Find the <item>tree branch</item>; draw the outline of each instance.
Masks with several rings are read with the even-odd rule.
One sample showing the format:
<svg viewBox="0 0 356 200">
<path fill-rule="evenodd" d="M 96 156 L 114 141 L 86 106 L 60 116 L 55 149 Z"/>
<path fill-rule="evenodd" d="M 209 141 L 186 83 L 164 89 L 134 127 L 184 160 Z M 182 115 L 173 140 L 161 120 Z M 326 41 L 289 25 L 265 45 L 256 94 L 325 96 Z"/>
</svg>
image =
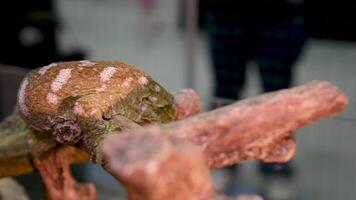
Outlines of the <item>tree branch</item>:
<svg viewBox="0 0 356 200">
<path fill-rule="evenodd" d="M 225 107 L 208 112 L 196 115 L 187 119 L 167 124 L 162 130 L 165 134 L 169 134 L 189 141 L 201 147 L 207 159 L 209 166 L 213 168 L 222 167 L 247 160 L 256 159 L 268 162 L 284 162 L 290 159 L 294 153 L 295 149 L 295 141 L 292 133 L 298 129 L 318 120 L 335 115 L 342 111 L 346 106 L 348 101 L 346 96 L 335 86 L 327 82 L 320 82 L 316 81 L 308 84 L 293 88 L 270 93 L 253 98 L 244 100 Z"/>
<path fill-rule="evenodd" d="M 60 147 L 54 148 L 36 158 L 34 163 L 36 167 L 39 171 L 44 182 L 49 196 L 51 200 L 76 200 L 80 199 L 91 200 L 96 200 L 96 192 L 94 184 L 78 184 L 72 176 L 69 168 L 70 164 L 79 160 L 87 160 L 86 154 L 79 155 L 75 148 L 68 146 L 62 146 Z"/>
<path fill-rule="evenodd" d="M 335 115 L 343 110 L 347 104 L 347 98 L 338 88 L 327 82 L 313 82 L 305 85 L 289 89 L 283 90 L 238 102 L 234 104 L 208 112 L 196 115 L 186 119 L 164 125 L 166 126 L 145 127 L 146 131 L 151 132 L 150 128 L 160 133 L 183 139 L 199 146 L 204 153 L 207 163 L 210 168 L 218 168 L 253 159 L 260 160 L 267 162 L 286 162 L 293 156 L 296 148 L 296 143 L 293 134 L 296 130 L 318 120 Z M 130 133 L 139 131 L 141 130 L 133 130 Z"/>
<path fill-rule="evenodd" d="M 130 200 L 165 200 L 169 199 L 176 200 L 194 200 L 198 199 L 207 200 L 234 200 L 219 194 L 214 190 L 212 181 L 209 174 L 209 170 L 205 162 L 204 157 L 200 150 L 195 146 L 180 139 L 170 138 L 157 132 L 157 130 L 151 129 L 147 130 L 143 129 L 131 134 L 121 134 L 109 136 L 106 140 L 103 150 L 104 159 L 107 161 L 104 167 L 118 180 L 121 182 L 127 191 Z M 262 200 L 255 195 L 236 198 L 236 200 Z"/>
<path fill-rule="evenodd" d="M 192 89 L 183 89 L 173 94 L 175 95 L 174 96 L 174 105 L 176 113 L 176 119 L 179 120 L 187 118 L 200 112 L 201 111 L 201 107 L 200 98 L 196 92 Z"/>
</svg>

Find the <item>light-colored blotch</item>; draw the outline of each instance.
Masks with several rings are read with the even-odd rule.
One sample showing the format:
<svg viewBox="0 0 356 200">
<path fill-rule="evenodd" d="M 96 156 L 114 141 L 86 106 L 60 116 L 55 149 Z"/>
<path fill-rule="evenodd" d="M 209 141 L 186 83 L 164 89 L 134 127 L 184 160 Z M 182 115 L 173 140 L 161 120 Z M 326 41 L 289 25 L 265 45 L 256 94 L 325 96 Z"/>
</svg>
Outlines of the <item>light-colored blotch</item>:
<svg viewBox="0 0 356 200">
<path fill-rule="evenodd" d="M 26 100 L 26 89 L 28 84 L 28 80 L 26 77 L 22 82 L 19 90 L 18 97 L 18 103 L 20 112 L 24 115 L 27 116 L 29 113 L 28 107 L 27 107 L 25 102 Z"/>
<path fill-rule="evenodd" d="M 155 96 L 150 96 L 149 99 L 151 102 L 155 102 L 159 99 Z"/>
<path fill-rule="evenodd" d="M 154 89 L 156 92 L 160 92 L 161 90 L 160 86 L 156 85 L 155 85 Z"/>
<path fill-rule="evenodd" d="M 50 92 L 50 94 L 49 92 L 47 96 L 46 99 L 47 97 L 47 102 L 50 104 L 58 104 L 58 99 L 57 95 Z"/>
<path fill-rule="evenodd" d="M 133 80 L 133 78 L 131 77 L 126 78 L 123 82 L 122 85 L 122 86 L 127 88 L 127 86 L 128 88 Z"/>
<path fill-rule="evenodd" d="M 117 68 L 113 67 L 107 67 L 105 68 L 104 68 L 100 74 L 100 77 L 101 81 L 105 82 L 106 81 L 110 80 L 113 75 L 114 75 L 117 70 Z"/>
<path fill-rule="evenodd" d="M 32 146 L 34 144 L 34 140 L 30 138 L 30 140 L 29 138 L 27 142 L 29 146 Z"/>
<path fill-rule="evenodd" d="M 141 111 L 142 113 L 147 111 L 148 108 L 146 104 L 143 104 L 141 107 Z"/>
<path fill-rule="evenodd" d="M 77 66 L 84 67 L 90 67 L 95 65 L 97 63 L 87 60 L 81 60 L 83 61 L 79 61 L 79 65 Z"/>
<path fill-rule="evenodd" d="M 71 76 L 71 70 L 73 69 L 61 69 L 59 72 L 59 73 L 53 82 L 52 82 L 51 86 L 51 90 L 54 92 L 56 92 L 60 90 L 63 86 L 63 85 L 67 83 Z"/>
<path fill-rule="evenodd" d="M 53 64 L 50 64 L 41 68 L 40 69 L 38 72 L 40 75 L 44 75 L 47 71 L 48 70 L 53 67 L 57 66 L 57 64 L 55 63 L 51 63 Z"/>
<path fill-rule="evenodd" d="M 85 111 L 81 105 L 76 102 L 74 106 L 74 114 L 77 115 L 81 116 L 82 115 L 86 112 Z"/>
<path fill-rule="evenodd" d="M 138 81 L 141 86 L 145 86 L 148 82 L 148 80 L 145 76 L 141 76 L 138 80 Z"/>
</svg>

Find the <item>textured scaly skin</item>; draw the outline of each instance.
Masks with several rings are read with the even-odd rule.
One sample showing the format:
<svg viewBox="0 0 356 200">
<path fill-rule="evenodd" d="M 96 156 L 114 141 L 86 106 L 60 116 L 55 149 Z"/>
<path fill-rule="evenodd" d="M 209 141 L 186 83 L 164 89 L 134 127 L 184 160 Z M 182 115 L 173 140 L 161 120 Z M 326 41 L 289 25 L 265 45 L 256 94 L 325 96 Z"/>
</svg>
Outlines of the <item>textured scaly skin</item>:
<svg viewBox="0 0 356 200">
<path fill-rule="evenodd" d="M 101 159 L 97 150 L 103 138 L 107 135 L 130 127 L 134 124 L 142 125 L 150 123 L 165 123 L 174 120 L 175 112 L 172 103 L 174 97 L 141 70 L 131 65 L 118 61 L 81 61 L 77 62 L 68 62 L 56 63 L 31 71 L 23 81 L 19 91 L 18 104 L 18 109 L 21 116 L 28 125 L 38 132 L 52 136 L 59 142 L 74 145 L 85 149 L 92 157 L 93 161 L 100 162 Z M 118 115 L 125 120 L 116 120 Z"/>
</svg>

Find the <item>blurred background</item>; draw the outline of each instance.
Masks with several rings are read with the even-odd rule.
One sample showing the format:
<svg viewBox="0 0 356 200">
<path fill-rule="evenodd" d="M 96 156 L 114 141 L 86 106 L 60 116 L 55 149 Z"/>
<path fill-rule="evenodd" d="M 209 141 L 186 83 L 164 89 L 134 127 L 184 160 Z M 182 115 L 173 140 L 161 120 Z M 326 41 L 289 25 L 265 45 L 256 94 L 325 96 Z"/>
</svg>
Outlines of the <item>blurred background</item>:
<svg viewBox="0 0 356 200">
<path fill-rule="evenodd" d="M 331 199 L 354 200 L 356 195 L 356 159 L 354 153 L 356 149 L 356 42 L 356 5 L 355 1 L 341 0 L 337 1 L 327 0 L 252 0 L 245 3 L 230 1 L 186 0 L 50 0 L 22 1 L 14 0 L 1 3 L 0 19 L 2 27 L 0 34 L 1 47 L 0 52 L 0 112 L 2 119 L 10 113 L 15 105 L 18 86 L 27 71 L 57 61 L 92 59 L 90 60 L 110 60 L 119 59 L 143 69 L 170 91 L 175 91 L 185 87 L 192 87 L 201 95 L 205 111 L 244 98 L 257 95 L 262 92 L 271 91 L 305 83 L 316 79 L 329 81 L 337 85 L 349 96 L 350 104 L 346 111 L 340 116 L 323 121 L 301 130 L 297 134 L 299 146 L 295 157 L 292 162 L 285 165 L 264 165 L 258 162 L 248 162 L 237 167 L 212 172 L 217 187 L 220 191 L 230 195 L 250 193 L 263 195 L 267 200 L 312 200 Z M 126 199 L 122 188 L 98 166 L 88 164 L 73 167 L 77 180 L 94 182 L 97 186 L 99 199 Z M 45 193 L 38 173 L 19 177 L 32 199 L 41 199 Z"/>
</svg>

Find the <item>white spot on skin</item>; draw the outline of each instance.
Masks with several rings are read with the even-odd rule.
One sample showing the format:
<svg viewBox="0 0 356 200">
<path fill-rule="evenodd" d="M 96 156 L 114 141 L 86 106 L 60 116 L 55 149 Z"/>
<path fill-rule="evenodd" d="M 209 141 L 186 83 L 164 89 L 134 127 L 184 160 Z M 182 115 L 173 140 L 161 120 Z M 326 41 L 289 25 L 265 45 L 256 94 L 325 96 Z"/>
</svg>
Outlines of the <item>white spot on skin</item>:
<svg viewBox="0 0 356 200">
<path fill-rule="evenodd" d="M 113 75 L 114 75 L 117 70 L 117 68 L 113 67 L 106 67 L 100 74 L 101 81 L 105 82 L 106 81 L 110 80 Z"/>
<path fill-rule="evenodd" d="M 74 114 L 79 115 L 79 116 L 84 114 L 85 112 L 85 111 L 81 105 L 77 103 L 75 103 L 74 108 Z"/>
<path fill-rule="evenodd" d="M 148 83 L 148 79 L 144 76 L 141 76 L 138 80 L 139 84 L 142 86 L 146 85 Z"/>
<path fill-rule="evenodd" d="M 90 67 L 95 65 L 97 63 L 87 60 L 82 60 L 84 61 L 79 61 L 79 65 L 77 66 L 84 67 Z"/>
<path fill-rule="evenodd" d="M 51 104 L 58 104 L 58 99 L 57 95 L 54 94 L 50 92 L 49 94 L 48 92 L 47 98 L 47 102 Z"/>
<path fill-rule="evenodd" d="M 155 85 L 154 89 L 156 92 L 160 92 L 161 90 L 160 86 L 156 85 Z"/>
<path fill-rule="evenodd" d="M 30 113 L 29 112 L 28 108 L 25 103 L 26 93 L 26 89 L 28 84 L 28 80 L 29 79 L 25 78 L 22 83 L 20 87 L 18 95 L 18 99 L 19 109 L 22 114 L 26 116 Z"/>
<path fill-rule="evenodd" d="M 101 87 L 96 89 L 97 92 L 102 92 L 106 90 L 107 88 L 107 86 L 106 85 L 102 85 Z"/>
<path fill-rule="evenodd" d="M 31 146 L 35 143 L 34 142 L 33 139 L 29 139 L 28 141 L 28 145 Z"/>
<path fill-rule="evenodd" d="M 142 113 L 147 111 L 148 107 L 147 109 L 147 105 L 143 104 L 145 105 L 142 105 L 141 110 Z"/>
<path fill-rule="evenodd" d="M 42 67 L 38 72 L 40 75 L 44 75 L 46 72 L 48 70 L 53 67 L 57 66 L 57 64 L 56 63 L 52 63 L 52 64 Z"/>
<path fill-rule="evenodd" d="M 78 103 L 76 102 L 74 106 L 74 111 L 73 111 L 75 115 L 84 117 L 88 117 L 88 115 L 94 116 L 97 115 L 98 111 L 99 113 L 99 110 L 95 108 L 91 110 L 87 111 Z"/>
<path fill-rule="evenodd" d="M 59 73 L 55 79 L 52 83 L 51 86 L 52 91 L 55 92 L 59 91 L 63 86 L 63 85 L 67 83 L 71 76 L 71 70 L 73 69 L 63 69 L 59 71 Z"/>
<path fill-rule="evenodd" d="M 149 99 L 150 101 L 155 102 L 159 99 L 158 98 L 154 96 L 150 96 Z"/>
<path fill-rule="evenodd" d="M 131 77 L 127 78 L 126 78 L 122 84 L 122 86 L 127 87 L 129 87 L 131 83 L 133 80 L 133 78 Z"/>
</svg>

